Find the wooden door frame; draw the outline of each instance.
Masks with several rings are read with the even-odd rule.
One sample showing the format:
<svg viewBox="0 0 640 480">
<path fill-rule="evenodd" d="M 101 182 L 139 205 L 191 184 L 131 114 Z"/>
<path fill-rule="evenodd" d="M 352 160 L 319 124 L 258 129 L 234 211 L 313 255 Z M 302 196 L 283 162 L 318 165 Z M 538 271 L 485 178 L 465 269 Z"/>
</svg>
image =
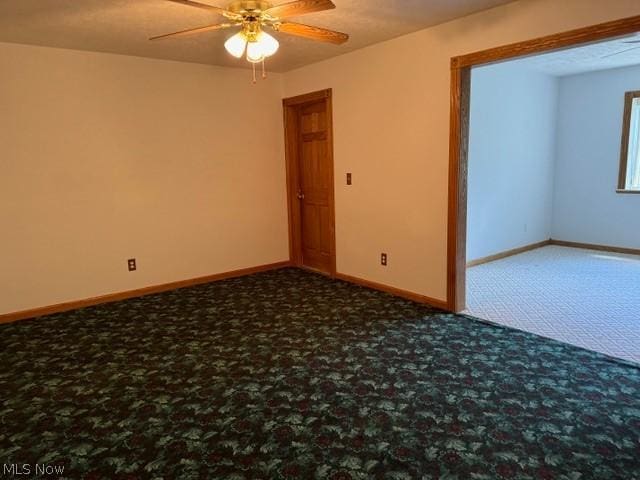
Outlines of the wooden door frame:
<svg viewBox="0 0 640 480">
<path fill-rule="evenodd" d="M 330 238 L 330 270 L 329 274 L 333 279 L 336 275 L 336 246 L 335 223 L 335 182 L 333 143 L 332 89 L 326 89 L 310 93 L 283 99 L 286 173 L 288 214 L 289 236 L 289 251 L 290 261 L 293 266 L 302 267 L 302 242 L 300 236 L 300 227 L 301 223 L 299 201 L 297 197 L 298 171 L 298 153 L 295 147 L 297 140 L 297 109 L 304 104 L 317 102 L 325 99 L 327 107 L 327 141 L 328 147 L 327 151 L 330 164 L 330 190 L 329 194 Z"/>
<path fill-rule="evenodd" d="M 631 34 L 640 31 L 640 15 L 626 18 L 494 48 L 451 58 L 450 126 L 448 197 L 447 280 L 447 306 L 449 310 L 459 312 L 465 308 L 466 281 L 467 188 L 470 99 L 471 91 L 471 71 L 473 67 L 546 52 L 568 48 Z"/>
</svg>

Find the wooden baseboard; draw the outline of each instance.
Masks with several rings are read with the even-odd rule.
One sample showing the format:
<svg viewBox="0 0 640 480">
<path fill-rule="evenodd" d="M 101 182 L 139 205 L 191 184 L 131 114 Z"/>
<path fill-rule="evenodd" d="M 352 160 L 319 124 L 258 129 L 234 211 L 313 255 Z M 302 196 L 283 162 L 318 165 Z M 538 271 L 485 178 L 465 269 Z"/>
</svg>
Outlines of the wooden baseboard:
<svg viewBox="0 0 640 480">
<path fill-rule="evenodd" d="M 583 243 L 559 240 L 551 239 L 550 244 L 552 245 L 591 250 L 634 255 L 640 255 L 640 249 L 629 248 Z"/>
<path fill-rule="evenodd" d="M 275 263 L 253 267 L 201 277 L 141 288 L 127 291 L 104 295 L 76 301 L 71 301 L 49 306 L 42 307 L 0 315 L 0 324 L 57 313 L 73 310 L 86 307 L 154 294 L 217 281 L 225 279 L 229 279 L 282 268 L 290 266 L 289 261 Z"/>
<path fill-rule="evenodd" d="M 448 307 L 447 302 L 435 299 L 419 294 L 367 280 L 340 273 L 336 273 L 335 278 L 344 281 L 394 295 L 403 298 L 420 303 L 426 304 L 444 310 L 449 310 Z"/>
<path fill-rule="evenodd" d="M 552 240 L 549 239 L 539 242 L 514 249 L 502 252 L 475 260 L 471 261 L 467 263 L 467 268 L 471 267 L 481 265 L 512 256 L 536 249 L 546 246 L 551 245 Z"/>
</svg>

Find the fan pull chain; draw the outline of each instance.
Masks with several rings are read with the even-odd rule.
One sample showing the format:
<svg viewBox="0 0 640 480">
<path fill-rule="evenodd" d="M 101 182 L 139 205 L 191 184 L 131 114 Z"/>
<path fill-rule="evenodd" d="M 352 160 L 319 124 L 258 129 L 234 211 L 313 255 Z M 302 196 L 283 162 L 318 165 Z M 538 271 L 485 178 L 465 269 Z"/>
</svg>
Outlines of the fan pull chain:
<svg viewBox="0 0 640 480">
<path fill-rule="evenodd" d="M 267 75 L 265 65 L 265 60 L 263 57 L 262 64 L 262 78 L 263 80 L 267 78 Z"/>
<path fill-rule="evenodd" d="M 253 75 L 253 84 L 255 84 L 257 83 L 256 74 L 256 68 L 255 63 L 252 63 Z"/>
</svg>

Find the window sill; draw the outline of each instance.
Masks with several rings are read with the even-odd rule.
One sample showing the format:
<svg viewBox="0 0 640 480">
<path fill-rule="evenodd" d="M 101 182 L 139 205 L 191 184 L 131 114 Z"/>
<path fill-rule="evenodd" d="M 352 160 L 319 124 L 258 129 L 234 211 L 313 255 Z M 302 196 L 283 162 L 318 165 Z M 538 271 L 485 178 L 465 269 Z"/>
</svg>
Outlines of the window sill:
<svg viewBox="0 0 640 480">
<path fill-rule="evenodd" d="M 618 190 L 617 188 L 616 192 L 622 194 L 640 194 L 640 190 L 619 189 Z"/>
</svg>

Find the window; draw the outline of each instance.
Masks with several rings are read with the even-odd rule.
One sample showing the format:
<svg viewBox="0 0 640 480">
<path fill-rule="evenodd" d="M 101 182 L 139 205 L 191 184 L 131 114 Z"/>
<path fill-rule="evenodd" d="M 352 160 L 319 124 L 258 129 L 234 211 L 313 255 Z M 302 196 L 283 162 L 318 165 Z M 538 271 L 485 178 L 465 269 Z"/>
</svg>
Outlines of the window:
<svg viewBox="0 0 640 480">
<path fill-rule="evenodd" d="M 626 93 L 625 98 L 625 106 L 623 124 L 623 132 L 618 190 L 619 193 L 640 193 L 640 91 Z"/>
</svg>

